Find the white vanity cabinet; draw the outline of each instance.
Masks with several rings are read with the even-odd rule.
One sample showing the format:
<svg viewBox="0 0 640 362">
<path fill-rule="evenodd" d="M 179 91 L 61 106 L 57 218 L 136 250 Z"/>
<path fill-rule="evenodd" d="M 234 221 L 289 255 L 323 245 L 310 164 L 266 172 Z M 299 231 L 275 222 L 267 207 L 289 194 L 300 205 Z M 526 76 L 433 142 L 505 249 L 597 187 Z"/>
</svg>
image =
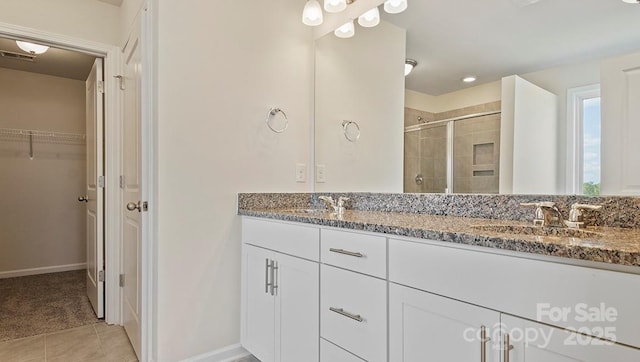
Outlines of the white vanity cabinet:
<svg viewBox="0 0 640 362">
<path fill-rule="evenodd" d="M 618 362 L 640 362 L 640 350 L 595 338 L 582 334 L 503 314 L 500 319 L 505 330 L 510 336 L 510 345 L 514 347 L 508 352 L 509 357 L 504 356 L 504 362 L 593 362 L 613 361 Z M 503 354 L 508 353 L 503 350 L 499 353 Z"/>
<path fill-rule="evenodd" d="M 496 339 L 491 339 L 491 333 L 500 321 L 500 313 L 490 310 L 411 288 L 391 283 L 389 293 L 389 341 L 390 361 L 397 362 L 450 361 L 468 361 L 499 362 L 499 356 Z"/>
<path fill-rule="evenodd" d="M 387 362 L 387 292 L 386 269 L 386 244 L 387 240 L 384 236 L 322 228 L 321 233 L 321 335 L 324 344 L 328 341 L 345 350 L 341 352 L 329 345 L 323 349 L 327 355 L 321 355 L 321 362 L 332 362 L 351 361 L 355 357 L 370 362 Z"/>
<path fill-rule="evenodd" d="M 319 241 L 319 232 L 317 228 L 284 223 L 243 218 L 242 285 L 242 300 L 241 344 L 262 362 L 282 362 L 319 361 L 319 265 L 318 261 Z"/>
</svg>

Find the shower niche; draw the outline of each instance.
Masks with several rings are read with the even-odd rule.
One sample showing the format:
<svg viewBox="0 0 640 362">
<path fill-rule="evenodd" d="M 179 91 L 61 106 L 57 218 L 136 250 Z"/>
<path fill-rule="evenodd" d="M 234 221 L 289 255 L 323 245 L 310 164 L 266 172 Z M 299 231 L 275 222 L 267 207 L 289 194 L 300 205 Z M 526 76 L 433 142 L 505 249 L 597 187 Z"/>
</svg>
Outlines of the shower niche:
<svg viewBox="0 0 640 362">
<path fill-rule="evenodd" d="M 447 192 L 464 193 L 499 193 L 500 136 L 501 103 L 497 101 L 440 113 L 432 113 L 405 107 L 404 152 L 404 192 L 415 193 L 443 193 Z"/>
</svg>

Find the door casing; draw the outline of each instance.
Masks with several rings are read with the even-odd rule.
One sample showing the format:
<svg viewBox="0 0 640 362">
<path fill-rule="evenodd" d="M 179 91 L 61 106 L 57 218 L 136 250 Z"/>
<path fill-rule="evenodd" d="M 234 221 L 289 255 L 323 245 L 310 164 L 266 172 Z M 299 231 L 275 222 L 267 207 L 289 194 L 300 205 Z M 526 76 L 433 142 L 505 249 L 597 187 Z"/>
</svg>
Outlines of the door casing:
<svg viewBox="0 0 640 362">
<path fill-rule="evenodd" d="M 117 78 L 122 72 L 122 53 L 119 47 L 107 44 L 89 41 L 37 29 L 0 22 L 0 36 L 28 41 L 32 41 L 103 58 L 105 93 L 104 138 L 105 204 L 105 321 L 110 324 L 122 325 L 122 295 L 118 277 L 122 273 L 121 214 L 125 210 L 122 200 L 119 183 L 121 164 L 122 97 Z M 148 212 L 143 217 L 142 248 L 142 296 L 141 360 L 152 361 L 156 358 L 156 348 L 154 328 L 156 324 L 155 316 L 156 254 L 152 242 L 156 226 L 153 208 L 155 197 L 155 159 L 153 137 L 155 130 L 153 122 L 157 95 L 153 91 L 154 62 L 152 61 L 153 47 L 151 40 L 154 35 L 150 2 L 143 5 L 141 33 L 143 47 L 142 62 L 143 69 L 148 70 L 143 74 L 142 87 L 142 106 L 141 149 L 143 165 L 143 182 L 145 186 L 142 197 L 151 205 Z"/>
</svg>

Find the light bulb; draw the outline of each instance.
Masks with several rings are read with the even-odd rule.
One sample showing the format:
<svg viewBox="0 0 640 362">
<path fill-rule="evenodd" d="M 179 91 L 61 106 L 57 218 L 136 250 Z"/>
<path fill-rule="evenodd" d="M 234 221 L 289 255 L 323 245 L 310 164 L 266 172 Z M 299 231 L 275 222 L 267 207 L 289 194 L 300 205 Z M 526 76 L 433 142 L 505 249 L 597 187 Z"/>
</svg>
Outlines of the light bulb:
<svg viewBox="0 0 640 362">
<path fill-rule="evenodd" d="M 349 38 L 355 35 L 355 29 L 354 25 L 353 20 L 350 21 L 344 24 L 334 31 L 335 36 L 339 37 L 340 38 Z"/>
<path fill-rule="evenodd" d="M 359 16 L 358 20 L 358 24 L 363 27 L 373 27 L 379 24 L 380 20 L 380 16 L 379 11 L 377 7 L 374 7 L 360 16 Z"/>
<path fill-rule="evenodd" d="M 49 48 L 48 46 L 21 41 L 16 41 L 17 46 L 24 51 L 33 54 L 41 54 L 46 52 Z"/>
<path fill-rule="evenodd" d="M 335 13 L 340 12 L 346 9 L 347 5 L 346 0 L 324 0 L 324 10 L 330 13 Z"/>
<path fill-rule="evenodd" d="M 469 75 L 462 78 L 461 80 L 466 83 L 471 83 L 476 81 L 477 79 L 477 77 L 473 75 Z"/>
<path fill-rule="evenodd" d="M 304 8 L 302 16 L 302 21 L 305 25 L 312 26 L 316 26 L 322 24 L 323 20 L 323 15 L 321 7 L 317 0 L 308 0 Z"/>
<path fill-rule="evenodd" d="M 407 9 L 408 3 L 407 5 L 407 0 L 387 0 L 384 4 L 384 11 L 390 14 L 396 14 L 402 12 Z"/>
<path fill-rule="evenodd" d="M 417 65 L 418 64 L 416 60 L 410 59 L 406 59 L 405 62 L 405 69 L 404 74 L 405 76 L 409 75 L 412 71 Z"/>
</svg>

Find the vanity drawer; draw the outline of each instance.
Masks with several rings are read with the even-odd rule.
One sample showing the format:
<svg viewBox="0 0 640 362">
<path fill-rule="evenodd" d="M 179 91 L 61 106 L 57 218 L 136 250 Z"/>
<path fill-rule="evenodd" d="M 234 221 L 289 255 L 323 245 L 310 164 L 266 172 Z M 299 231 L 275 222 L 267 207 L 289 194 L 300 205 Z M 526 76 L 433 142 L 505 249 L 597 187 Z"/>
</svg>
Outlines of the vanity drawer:
<svg viewBox="0 0 640 362">
<path fill-rule="evenodd" d="M 326 229 L 321 229 L 321 262 L 327 264 L 359 272 L 381 278 L 386 278 L 386 238 L 382 237 L 358 233 L 341 231 Z"/>
<path fill-rule="evenodd" d="M 242 239 L 243 243 L 249 244 L 269 249 L 314 261 L 319 261 L 319 231 L 318 227 L 306 226 L 281 222 L 255 219 L 243 217 L 242 222 Z"/>
<path fill-rule="evenodd" d="M 321 338 L 320 341 L 320 362 L 366 362 L 349 352 Z"/>
<path fill-rule="evenodd" d="M 383 280 L 321 264 L 321 337 L 370 362 L 386 361 L 387 351 L 387 340 L 386 336 L 387 326 L 387 282 Z"/>
</svg>

